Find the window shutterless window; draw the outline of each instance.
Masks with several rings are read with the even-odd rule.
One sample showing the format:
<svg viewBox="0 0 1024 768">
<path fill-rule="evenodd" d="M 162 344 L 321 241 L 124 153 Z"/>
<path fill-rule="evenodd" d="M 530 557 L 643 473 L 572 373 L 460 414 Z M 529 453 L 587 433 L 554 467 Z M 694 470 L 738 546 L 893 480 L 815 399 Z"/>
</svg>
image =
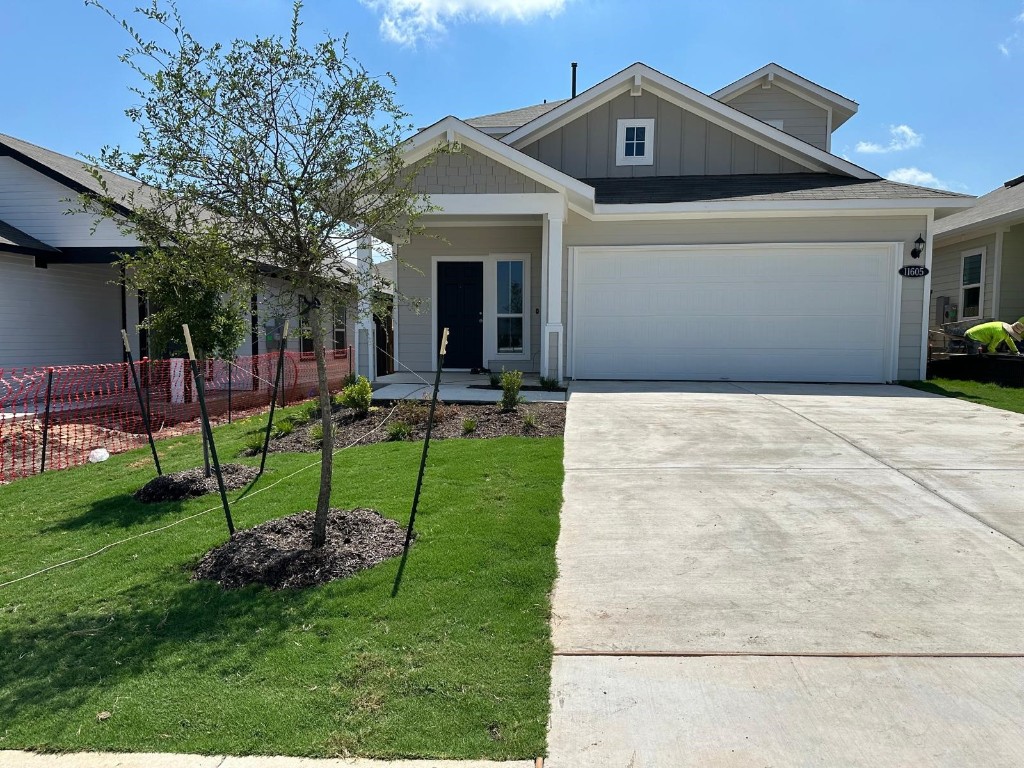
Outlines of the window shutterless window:
<svg viewBox="0 0 1024 768">
<path fill-rule="evenodd" d="M 299 318 L 299 345 L 300 355 L 304 357 L 314 356 L 315 352 L 310 328 L 309 319 L 307 314 L 301 314 Z"/>
<path fill-rule="evenodd" d="M 960 319 L 978 319 L 982 317 L 984 312 L 983 301 L 985 250 L 982 249 L 962 252 L 960 302 Z"/>
<path fill-rule="evenodd" d="M 343 350 L 347 348 L 346 318 L 344 312 L 340 312 L 334 314 L 333 329 L 333 344 L 335 350 Z"/>
<path fill-rule="evenodd" d="M 619 119 L 617 123 L 616 165 L 653 165 L 654 136 L 655 120 L 651 118 Z"/>
<path fill-rule="evenodd" d="M 497 261 L 497 297 L 496 306 L 497 328 L 497 350 L 498 354 L 522 353 L 524 349 L 524 263 L 520 260 Z"/>
</svg>

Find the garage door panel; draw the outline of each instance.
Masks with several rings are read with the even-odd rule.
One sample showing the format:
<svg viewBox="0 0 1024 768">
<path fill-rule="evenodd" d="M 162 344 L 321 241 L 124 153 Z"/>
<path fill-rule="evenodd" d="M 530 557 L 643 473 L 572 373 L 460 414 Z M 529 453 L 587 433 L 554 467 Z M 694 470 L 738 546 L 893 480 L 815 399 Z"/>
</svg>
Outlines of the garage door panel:
<svg viewBox="0 0 1024 768">
<path fill-rule="evenodd" d="M 703 249 L 682 247 L 670 250 L 623 249 L 577 252 L 573 295 L 574 375 L 578 378 L 631 378 L 834 381 L 885 381 L 889 377 L 894 269 L 892 250 L 888 245 L 868 244 L 858 246 L 823 244 L 809 249 L 772 245 Z"/>
</svg>

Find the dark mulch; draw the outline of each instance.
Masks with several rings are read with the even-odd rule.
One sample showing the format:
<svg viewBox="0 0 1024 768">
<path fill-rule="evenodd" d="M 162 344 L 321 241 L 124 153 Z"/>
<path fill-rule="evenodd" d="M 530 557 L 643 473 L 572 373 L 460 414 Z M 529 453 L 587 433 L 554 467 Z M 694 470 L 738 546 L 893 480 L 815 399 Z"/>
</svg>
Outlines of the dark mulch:
<svg viewBox="0 0 1024 768">
<path fill-rule="evenodd" d="M 512 411 L 505 412 L 496 404 L 439 404 L 436 411 L 432 439 L 491 438 L 508 436 L 555 437 L 563 435 L 565 423 L 565 403 L 538 403 L 522 404 Z M 412 427 L 406 441 L 420 441 L 424 438 L 430 402 L 400 401 L 396 403 L 379 406 L 363 417 L 348 409 L 341 410 L 334 418 L 336 448 L 353 444 L 366 445 L 389 441 L 388 426 L 395 422 L 402 422 Z M 316 452 L 321 445 L 310 436 L 310 431 L 319 421 L 295 426 L 290 434 L 271 440 L 269 451 L 274 452 Z M 466 432 L 467 419 L 475 423 L 474 428 Z"/>
<path fill-rule="evenodd" d="M 383 517 L 375 510 L 363 508 L 345 510 L 332 508 L 329 512 L 326 545 L 318 550 L 310 549 L 314 513 L 309 511 L 265 522 L 251 529 L 238 532 L 226 543 L 208 552 L 200 561 L 194 572 L 193 580 L 217 580 L 225 589 L 236 589 L 251 584 L 262 584 L 275 589 L 309 587 L 348 577 L 402 553 L 406 532 L 397 522 Z"/>
<path fill-rule="evenodd" d="M 219 491 L 216 476 L 211 470 L 211 476 L 207 479 L 203 466 L 156 477 L 134 494 L 135 501 L 150 503 L 183 500 Z M 244 487 L 258 476 L 258 468 L 239 464 L 224 464 L 221 468 L 226 489 L 232 490 Z"/>
</svg>

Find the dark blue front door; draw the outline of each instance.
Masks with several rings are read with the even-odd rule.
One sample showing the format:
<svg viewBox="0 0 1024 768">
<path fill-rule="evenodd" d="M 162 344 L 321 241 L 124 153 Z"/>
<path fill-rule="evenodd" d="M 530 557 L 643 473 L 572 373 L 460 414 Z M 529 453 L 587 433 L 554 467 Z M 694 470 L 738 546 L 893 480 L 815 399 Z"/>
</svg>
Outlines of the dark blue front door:
<svg viewBox="0 0 1024 768">
<path fill-rule="evenodd" d="M 445 361 L 445 368 L 483 368 L 483 262 L 437 262 L 438 297 L 437 318 L 437 338 L 439 343 L 444 327 L 449 328 L 449 339 Z"/>
</svg>

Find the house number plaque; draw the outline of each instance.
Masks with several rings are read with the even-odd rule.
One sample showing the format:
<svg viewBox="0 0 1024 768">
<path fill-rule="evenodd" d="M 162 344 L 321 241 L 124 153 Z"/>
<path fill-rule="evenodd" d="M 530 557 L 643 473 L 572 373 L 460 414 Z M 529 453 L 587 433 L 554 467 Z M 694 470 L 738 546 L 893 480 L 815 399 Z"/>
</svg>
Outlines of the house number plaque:
<svg viewBox="0 0 1024 768">
<path fill-rule="evenodd" d="M 909 265 L 901 267 L 898 271 L 902 277 L 908 277 L 912 278 L 923 277 L 929 274 L 929 270 L 926 266 Z"/>
</svg>

